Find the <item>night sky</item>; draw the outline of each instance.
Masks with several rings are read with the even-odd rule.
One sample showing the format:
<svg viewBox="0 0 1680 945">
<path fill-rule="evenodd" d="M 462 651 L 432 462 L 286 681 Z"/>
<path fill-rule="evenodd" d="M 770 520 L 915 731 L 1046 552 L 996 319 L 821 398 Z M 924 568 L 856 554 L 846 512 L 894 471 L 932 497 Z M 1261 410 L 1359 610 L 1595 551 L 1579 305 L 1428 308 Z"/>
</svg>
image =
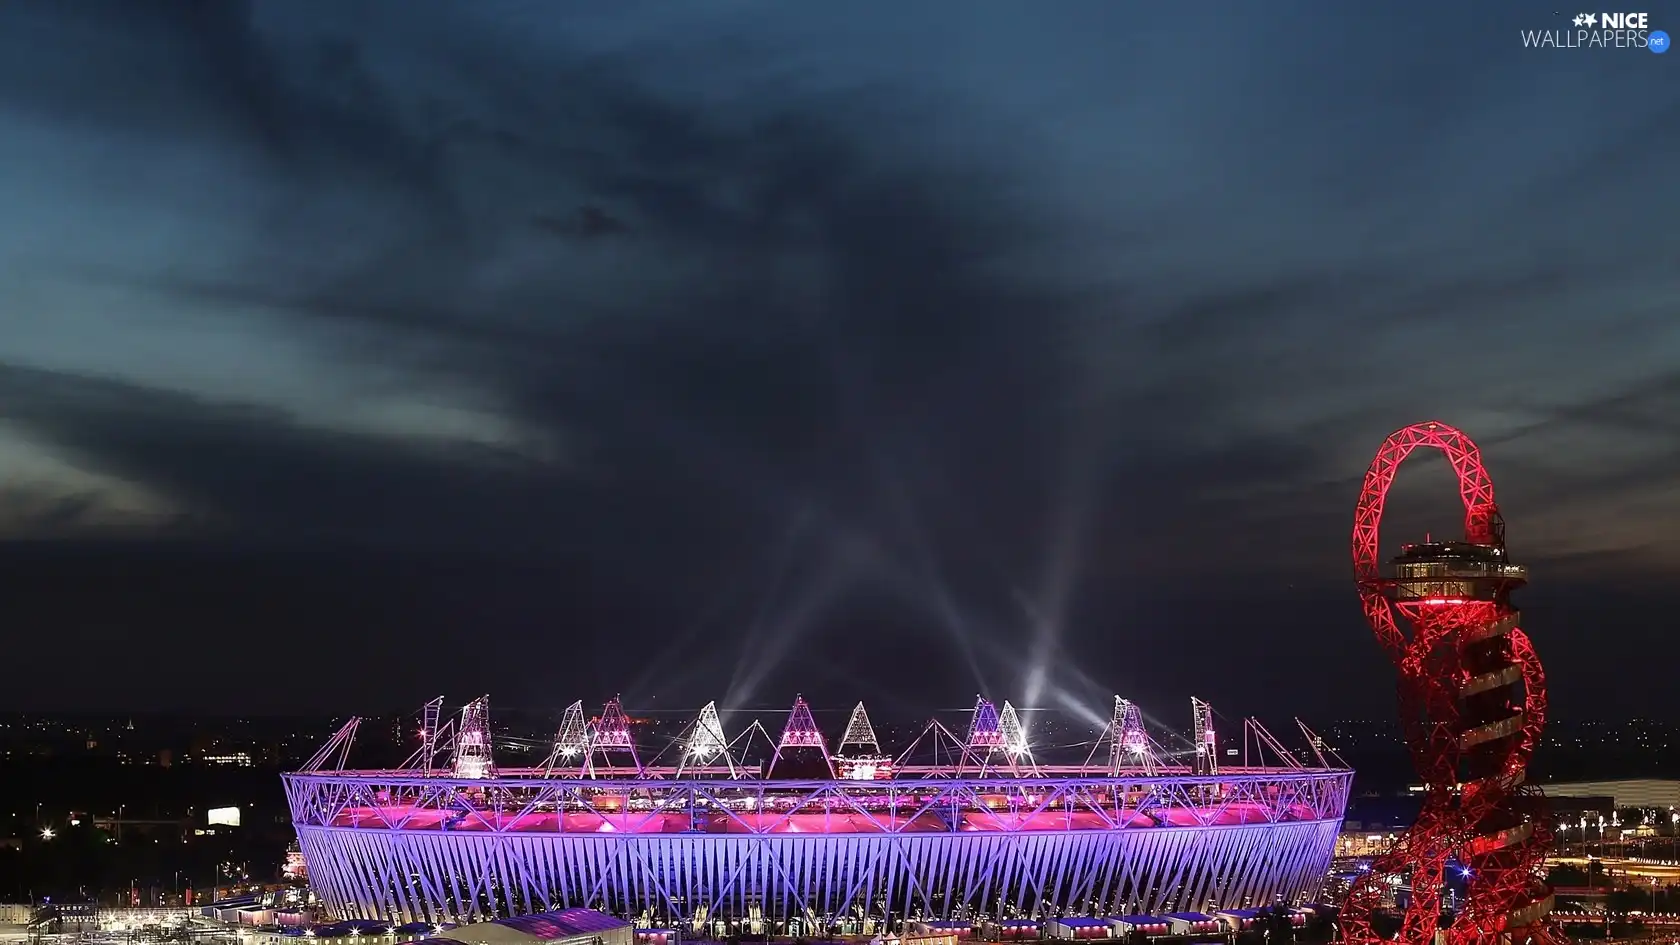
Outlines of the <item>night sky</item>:
<svg viewBox="0 0 1680 945">
<path fill-rule="evenodd" d="M 786 706 L 796 691 L 831 709 L 864 697 L 881 714 L 965 705 L 979 689 L 1026 706 L 1105 708 L 1116 691 L 1183 725 L 1191 695 L 1278 723 L 1391 714 L 1393 676 L 1360 619 L 1346 548 L 1359 477 L 1388 431 L 1437 416 L 1480 440 L 1532 587 L 1521 596 L 1562 716 L 1674 715 L 1674 589 L 1680 573 L 1680 60 L 1639 50 L 1522 50 L 1519 30 L 1562 27 L 1570 13 L 1532 4 L 977 2 L 250 3 L 125 1 L 0 4 L 0 599 L 8 632 L 4 707 L 344 712 L 402 708 L 439 693 L 535 708 L 622 694 L 639 707 Z M 1421 459 L 1402 472 L 1384 550 L 1460 521 L 1449 469 Z"/>
</svg>

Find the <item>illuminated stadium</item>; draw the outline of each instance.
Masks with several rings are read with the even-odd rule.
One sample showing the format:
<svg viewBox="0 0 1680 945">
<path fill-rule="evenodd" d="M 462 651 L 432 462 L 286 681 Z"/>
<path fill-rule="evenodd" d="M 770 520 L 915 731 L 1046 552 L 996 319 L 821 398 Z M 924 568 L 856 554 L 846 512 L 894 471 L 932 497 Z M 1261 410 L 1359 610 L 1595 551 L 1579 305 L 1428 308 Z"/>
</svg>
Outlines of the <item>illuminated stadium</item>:
<svg viewBox="0 0 1680 945">
<path fill-rule="evenodd" d="M 339 919 L 450 922 L 585 906 L 633 919 L 638 925 L 723 933 L 737 930 L 866 932 L 908 919 L 1024 923 L 1066 915 L 1132 915 L 1304 903 L 1315 895 L 1330 863 L 1352 776 L 1306 729 L 1312 760 L 1293 754 L 1254 720 L 1243 722 L 1243 748 L 1220 747 L 1209 705 L 1192 699 L 1194 732 L 1181 752 L 1154 740 L 1137 706 L 1120 698 L 1083 764 L 1058 764 L 1037 757 L 1016 709 L 979 698 L 962 737 L 936 720 L 898 754 L 885 753 L 861 703 L 836 742 L 828 742 L 803 699 L 796 700 L 778 738 L 756 721 L 731 738 L 712 703 L 659 751 L 614 699 L 592 720 L 576 702 L 566 712 L 544 763 L 529 768 L 499 767 L 491 750 L 488 700 L 480 698 L 446 720 L 441 697 L 425 706 L 418 751 L 399 769 L 347 769 L 358 721 L 350 720 L 301 771 L 283 776 L 291 813 L 313 886 Z M 748 761 L 755 738 L 763 743 L 759 761 Z"/>
</svg>

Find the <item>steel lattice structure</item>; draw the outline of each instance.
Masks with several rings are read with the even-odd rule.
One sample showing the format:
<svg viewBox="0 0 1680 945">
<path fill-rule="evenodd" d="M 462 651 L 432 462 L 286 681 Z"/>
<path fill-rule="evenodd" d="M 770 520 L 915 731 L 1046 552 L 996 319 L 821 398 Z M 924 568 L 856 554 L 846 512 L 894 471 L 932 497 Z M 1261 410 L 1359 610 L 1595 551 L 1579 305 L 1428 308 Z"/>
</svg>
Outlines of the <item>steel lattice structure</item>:
<svg viewBox="0 0 1680 945">
<path fill-rule="evenodd" d="M 756 913 L 772 921 L 1086 913 L 1144 912 L 1304 901 L 1317 893 L 1330 862 L 1353 775 L 1347 770 L 1237 769 L 1219 777 L 958 777 L 879 782 L 694 779 L 581 780 L 552 778 L 535 769 L 473 780 L 422 776 L 413 771 L 296 773 L 283 776 L 292 815 L 314 887 L 338 916 L 411 921 L 455 921 L 579 905 L 671 923 Z"/>
<path fill-rule="evenodd" d="M 842 926 L 858 932 L 912 918 L 1041 917 L 1299 903 L 1317 894 L 1332 857 L 1353 774 L 1344 767 L 1305 767 L 1253 720 L 1244 723 L 1257 748 L 1267 742 L 1278 766 L 1248 766 L 1246 736 L 1242 764 L 1216 773 L 1177 763 L 1146 731 L 1137 708 L 1117 698 L 1115 719 L 1084 765 L 1035 764 L 1019 713 L 978 699 L 966 742 L 935 719 L 898 758 L 883 754 L 860 703 L 840 741 L 852 754 L 832 756 L 807 704 L 797 698 L 767 765 L 747 759 L 742 743 L 769 733 L 756 720 L 732 742 L 713 703 L 645 765 L 617 698 L 589 725 L 577 703 L 565 710 L 551 754 L 541 767 L 510 769 L 493 764 L 485 699 L 475 700 L 456 723 L 439 723 L 438 702 L 428 703 L 419 752 L 398 770 L 343 770 L 359 721 L 353 718 L 298 772 L 283 776 L 291 814 L 312 883 L 338 917 L 440 923 L 583 905 L 662 925 L 742 924 L 803 933 Z M 1205 753 L 1217 750 L 1207 703 L 1193 699 Z M 432 763 L 439 751 L 453 756 L 447 768 Z"/>
<path fill-rule="evenodd" d="M 1549 917 L 1553 899 L 1542 878 L 1547 835 L 1542 798 L 1523 778 L 1547 711 L 1544 674 L 1508 596 L 1526 581 L 1526 571 L 1506 558 L 1503 523 L 1478 448 L 1463 432 L 1440 422 L 1425 422 L 1398 430 L 1385 440 L 1366 474 L 1355 516 L 1351 553 L 1363 608 L 1378 640 L 1399 669 L 1399 697 L 1406 737 L 1427 794 L 1417 822 L 1352 888 L 1340 914 L 1343 934 L 1351 943 L 1381 942 L 1370 926 L 1388 879 L 1409 875 L 1412 897 L 1403 917 L 1400 940 L 1413 945 L 1431 945 L 1442 930 L 1449 945 L 1481 945 L 1562 942 L 1564 938 Z M 1378 539 L 1386 496 L 1401 463 L 1420 447 L 1442 451 L 1457 474 L 1465 518 L 1465 540 L 1405 546 L 1390 576 L 1379 565 Z M 1443 930 L 1440 898 L 1445 871 L 1455 858 L 1469 877 L 1465 906 Z M 1401 629 L 1397 616 L 1410 624 L 1410 635 Z"/>
</svg>

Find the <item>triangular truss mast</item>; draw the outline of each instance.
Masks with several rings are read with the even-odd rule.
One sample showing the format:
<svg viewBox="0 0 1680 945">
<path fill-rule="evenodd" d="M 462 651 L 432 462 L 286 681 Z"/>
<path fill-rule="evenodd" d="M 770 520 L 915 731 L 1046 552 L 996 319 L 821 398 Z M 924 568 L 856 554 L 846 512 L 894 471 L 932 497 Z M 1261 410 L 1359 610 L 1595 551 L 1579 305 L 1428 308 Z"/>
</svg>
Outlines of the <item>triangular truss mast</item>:
<svg viewBox="0 0 1680 945">
<path fill-rule="evenodd" d="M 560 774 L 564 776 L 580 776 L 589 768 L 591 737 L 582 702 L 578 700 L 567 707 L 555 736 L 552 751 L 544 767 L 545 774 Z"/>
<path fill-rule="evenodd" d="M 626 770 L 634 777 L 642 777 L 643 771 L 628 719 L 619 697 L 615 696 L 604 705 L 601 715 L 588 730 L 587 774 L 591 777 L 604 776 L 612 777 Z"/>
<path fill-rule="evenodd" d="M 1199 698 L 1192 697 L 1195 751 L 1195 774 L 1209 776 L 1219 774 L 1219 766 L 1217 738 L 1213 720 L 1213 711 L 1210 704 Z"/>
<path fill-rule="evenodd" d="M 732 779 L 738 776 L 738 769 L 730 749 L 730 743 L 724 732 L 715 702 L 708 702 L 688 729 L 681 743 L 682 754 L 679 759 L 676 775 L 680 777 L 685 773 L 700 774 L 702 769 L 712 766 L 721 759 Z"/>
<path fill-rule="evenodd" d="M 464 706 L 455 735 L 451 770 L 455 778 L 475 780 L 495 777 L 489 717 L 489 698 L 486 694 Z"/>
<path fill-rule="evenodd" d="M 864 703 L 860 701 L 853 709 L 841 740 L 837 746 L 837 754 L 844 755 L 877 756 L 881 754 L 880 745 L 869 718 Z"/>
<path fill-rule="evenodd" d="M 1002 767 L 1014 771 L 1024 762 L 1029 768 L 1033 767 L 1030 748 L 1016 710 L 1006 700 L 1001 711 L 990 701 L 978 696 L 972 713 L 967 737 L 964 742 L 965 762 L 975 764 L 983 775 L 987 770 Z"/>
<path fill-rule="evenodd" d="M 1129 700 L 1115 696 L 1113 713 L 1107 736 L 1109 747 L 1108 770 L 1113 777 L 1125 772 L 1140 772 L 1146 776 L 1158 775 L 1161 766 L 1157 747 L 1144 725 L 1140 708 Z"/>
<path fill-rule="evenodd" d="M 794 750 L 814 750 L 820 753 L 830 778 L 834 776 L 834 763 L 827 750 L 825 739 L 815 722 L 808 705 L 801 695 L 796 697 L 765 776 L 773 776 L 777 762 L 781 760 L 785 751 Z"/>
<path fill-rule="evenodd" d="M 831 760 L 840 777 L 849 780 L 873 780 L 889 778 L 894 774 L 893 759 L 883 753 L 863 702 L 859 701 L 853 709 L 842 737 Z"/>
</svg>

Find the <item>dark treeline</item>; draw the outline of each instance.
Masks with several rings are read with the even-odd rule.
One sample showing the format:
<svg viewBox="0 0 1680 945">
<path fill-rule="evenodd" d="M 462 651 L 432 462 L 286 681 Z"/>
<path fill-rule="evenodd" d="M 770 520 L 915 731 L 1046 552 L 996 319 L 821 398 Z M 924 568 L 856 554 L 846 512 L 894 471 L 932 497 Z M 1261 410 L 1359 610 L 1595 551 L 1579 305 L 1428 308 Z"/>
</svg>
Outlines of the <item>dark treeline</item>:
<svg viewBox="0 0 1680 945">
<path fill-rule="evenodd" d="M 158 894 L 177 894 L 245 874 L 259 880 L 274 879 L 292 836 L 277 768 L 218 766 L 166 767 L 128 764 L 104 757 L 32 759 L 0 764 L 0 900 L 38 901 L 44 898 L 128 897 L 132 888 L 148 903 L 156 903 Z M 239 807 L 241 823 L 237 828 L 207 824 L 207 810 L 217 807 Z"/>
</svg>

